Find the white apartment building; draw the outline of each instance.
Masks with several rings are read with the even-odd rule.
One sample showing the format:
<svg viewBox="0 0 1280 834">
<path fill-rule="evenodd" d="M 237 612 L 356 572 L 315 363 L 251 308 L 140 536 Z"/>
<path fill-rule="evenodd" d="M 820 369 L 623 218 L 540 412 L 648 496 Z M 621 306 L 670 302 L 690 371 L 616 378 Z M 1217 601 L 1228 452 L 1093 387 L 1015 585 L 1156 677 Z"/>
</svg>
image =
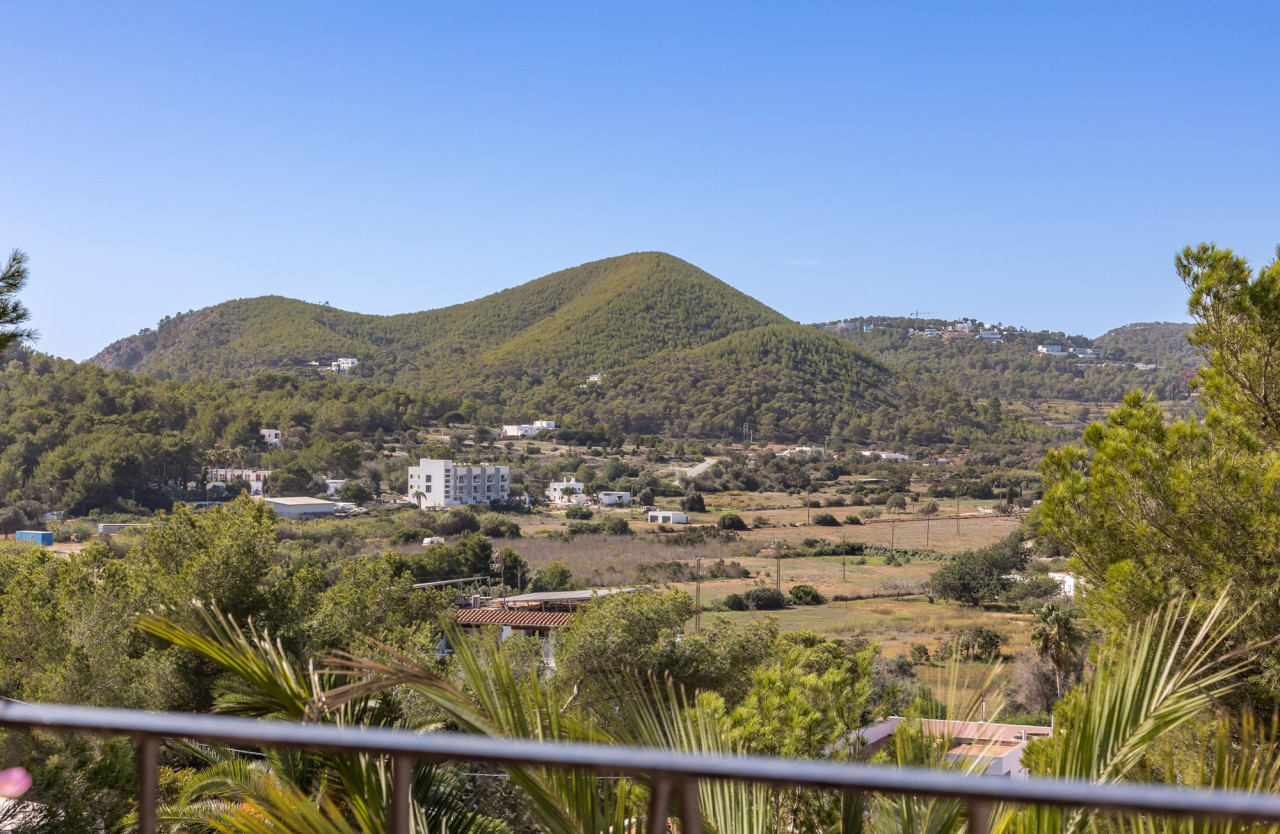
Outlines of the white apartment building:
<svg viewBox="0 0 1280 834">
<path fill-rule="evenodd" d="M 408 495 L 420 508 L 460 506 L 508 499 L 510 490 L 510 471 L 508 466 L 477 466 L 455 465 L 452 460 L 420 459 L 419 465 L 408 467 Z"/>
<path fill-rule="evenodd" d="M 249 484 L 251 496 L 262 496 L 266 479 L 274 470 L 224 467 L 214 467 L 206 470 L 205 474 L 207 490 L 215 486 L 225 488 L 228 483 L 239 480 L 243 480 Z"/>
</svg>

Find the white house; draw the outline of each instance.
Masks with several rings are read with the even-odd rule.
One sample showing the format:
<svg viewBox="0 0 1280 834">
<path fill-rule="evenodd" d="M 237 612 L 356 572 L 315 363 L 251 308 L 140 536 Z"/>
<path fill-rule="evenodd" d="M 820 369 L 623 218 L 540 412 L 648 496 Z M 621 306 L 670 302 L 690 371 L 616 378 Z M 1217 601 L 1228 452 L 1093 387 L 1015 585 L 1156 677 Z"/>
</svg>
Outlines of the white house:
<svg viewBox="0 0 1280 834">
<path fill-rule="evenodd" d="M 1029 772 L 1022 762 L 1023 751 L 1029 741 L 1051 737 L 1052 728 L 1035 725 L 1021 725 L 939 719 L 920 719 L 920 727 L 926 737 L 945 739 L 947 746 L 946 758 L 953 763 L 964 763 L 981 775 L 1018 779 L 1028 779 Z M 869 756 L 889 743 L 895 731 L 906 719 L 895 715 L 859 730 L 854 741 L 862 755 Z"/>
<path fill-rule="evenodd" d="M 358 365 L 358 359 L 351 357 L 341 357 L 330 364 L 330 369 L 343 375 L 347 375 L 350 370 Z"/>
<path fill-rule="evenodd" d="M 486 465 L 474 466 L 455 465 L 452 460 L 420 459 L 419 465 L 408 467 L 408 495 L 420 508 L 468 505 L 508 499 L 510 490 L 510 467 Z"/>
<path fill-rule="evenodd" d="M 577 496 L 581 496 L 585 488 L 585 484 L 576 480 L 576 477 L 566 480 L 550 482 L 547 492 L 549 500 L 557 504 L 576 503 L 584 503 L 573 499 Z"/>
<path fill-rule="evenodd" d="M 604 506 L 617 506 L 630 504 L 632 499 L 631 493 L 618 491 L 602 491 L 596 495 L 598 503 Z"/>
<path fill-rule="evenodd" d="M 1088 359 L 1100 359 L 1104 351 L 1100 348 L 1071 348 L 1070 353 L 1074 354 L 1077 358 Z"/>
<path fill-rule="evenodd" d="M 526 424 L 506 425 L 502 426 L 501 433 L 503 437 L 520 437 L 533 436 L 544 430 L 552 430 L 556 428 L 556 422 L 552 420 L 542 420 L 536 421 L 532 424 Z"/>
<path fill-rule="evenodd" d="M 689 518 L 687 514 L 680 511 L 657 510 L 648 512 L 648 520 L 650 523 L 669 524 L 685 524 L 689 523 Z"/>
<path fill-rule="evenodd" d="M 222 467 L 212 467 L 206 471 L 206 490 L 216 486 L 225 488 L 228 482 L 240 480 L 248 482 L 251 496 L 260 496 L 263 492 L 263 487 L 267 478 L 274 470 Z"/>
<path fill-rule="evenodd" d="M 323 499 L 303 497 L 270 497 L 264 499 L 280 517 L 295 520 L 308 520 L 333 516 L 337 511 L 338 503 Z"/>
<path fill-rule="evenodd" d="M 1081 583 L 1079 579 L 1075 574 L 1063 572 L 1051 572 L 1047 575 L 1056 581 L 1059 585 L 1063 595 L 1070 598 L 1074 598 L 1077 594 L 1078 589 Z"/>
<path fill-rule="evenodd" d="M 870 450 L 864 450 L 859 453 L 865 457 L 876 457 L 882 460 L 891 461 L 909 461 L 911 456 L 904 454 Z"/>
<path fill-rule="evenodd" d="M 347 479 L 326 479 L 325 481 L 327 494 L 330 496 L 336 496 L 337 492 L 348 482 Z"/>
<path fill-rule="evenodd" d="M 1063 356 L 1067 355 L 1067 351 L 1062 346 L 1056 345 L 1037 345 L 1037 353 L 1044 355 L 1055 356 Z"/>
<path fill-rule="evenodd" d="M 778 453 L 777 456 L 787 458 L 796 455 L 821 456 L 825 457 L 826 453 L 825 447 L 821 446 L 798 446 Z"/>
<path fill-rule="evenodd" d="M 1001 331 L 997 330 L 988 330 L 979 332 L 977 338 L 982 341 L 989 343 L 1003 343 L 1003 335 Z"/>
<path fill-rule="evenodd" d="M 281 445 L 281 431 L 277 429 L 261 429 L 260 434 L 266 446 L 270 448 L 279 448 Z"/>
</svg>

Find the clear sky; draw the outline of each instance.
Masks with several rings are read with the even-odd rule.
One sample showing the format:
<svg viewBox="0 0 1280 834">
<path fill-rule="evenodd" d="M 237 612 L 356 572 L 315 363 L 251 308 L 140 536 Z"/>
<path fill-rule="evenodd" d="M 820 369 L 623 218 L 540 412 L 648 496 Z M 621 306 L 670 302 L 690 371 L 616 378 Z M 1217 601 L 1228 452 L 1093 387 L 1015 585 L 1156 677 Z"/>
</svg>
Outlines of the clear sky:
<svg viewBox="0 0 1280 834">
<path fill-rule="evenodd" d="M 280 294 L 368 313 L 408 312 L 465 301 L 582 262 L 638 250 L 670 251 L 802 322 L 919 310 L 1094 335 L 1128 321 L 1182 319 L 1185 295 L 1171 264 L 1181 246 L 1211 239 L 1265 262 L 1280 242 L 1280 75 L 1274 44 L 1280 13 L 1276 3 L 582 3 L 0 2 L 0 247 L 27 250 L 33 277 L 25 296 L 47 352 L 78 359 L 169 314 L 240 297 Z"/>
</svg>

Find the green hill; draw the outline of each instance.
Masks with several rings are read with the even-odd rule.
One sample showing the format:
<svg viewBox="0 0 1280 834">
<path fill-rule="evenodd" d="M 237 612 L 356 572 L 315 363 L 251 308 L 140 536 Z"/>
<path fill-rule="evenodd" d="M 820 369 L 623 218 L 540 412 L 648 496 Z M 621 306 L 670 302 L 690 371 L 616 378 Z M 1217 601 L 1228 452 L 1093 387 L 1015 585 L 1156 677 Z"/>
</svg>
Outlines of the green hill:
<svg viewBox="0 0 1280 834">
<path fill-rule="evenodd" d="M 556 273 L 474 301 L 432 311 L 391 316 L 362 315 L 275 296 L 238 300 L 165 319 L 157 328 L 117 341 L 88 361 L 108 369 L 123 368 L 181 380 L 203 376 L 238 378 L 269 370 L 304 369 L 307 363 L 352 355 L 360 360 L 357 376 L 384 383 L 408 386 L 427 384 L 465 391 L 475 379 L 528 378 L 535 384 L 568 372 L 583 377 L 626 365 L 669 350 L 696 347 L 754 327 L 788 322 L 786 318 L 687 262 L 661 253 L 638 253 L 590 263 Z"/>
<path fill-rule="evenodd" d="M 887 370 L 857 347 L 794 322 L 687 262 L 663 253 L 636 253 L 567 269 L 480 299 L 433 311 L 391 316 L 362 315 L 280 297 L 242 299 L 165 319 L 157 328 L 117 341 L 89 361 L 102 367 L 151 373 L 163 379 L 246 379 L 268 371 L 320 376 L 317 366 L 342 355 L 360 360 L 352 375 L 359 380 L 455 398 L 482 422 L 491 424 L 547 414 L 580 425 L 605 425 L 616 431 L 733 436 L 744 422 L 773 428 L 781 438 L 820 437 L 864 408 L 886 404 Z"/>
</svg>

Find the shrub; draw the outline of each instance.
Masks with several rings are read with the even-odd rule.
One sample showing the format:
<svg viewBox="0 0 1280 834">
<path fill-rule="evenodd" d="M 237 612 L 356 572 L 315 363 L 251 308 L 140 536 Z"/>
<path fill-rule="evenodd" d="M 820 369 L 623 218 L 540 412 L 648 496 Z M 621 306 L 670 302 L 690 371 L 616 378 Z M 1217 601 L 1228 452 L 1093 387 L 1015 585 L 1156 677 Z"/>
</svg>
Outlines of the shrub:
<svg viewBox="0 0 1280 834">
<path fill-rule="evenodd" d="M 815 588 L 811 585 L 805 584 L 801 584 L 792 587 L 790 590 L 790 596 L 793 602 L 798 605 L 821 605 L 827 602 L 826 598 Z"/>
<path fill-rule="evenodd" d="M 565 515 L 567 519 L 586 521 L 592 518 L 594 514 L 591 509 L 581 505 L 574 505 L 567 509 Z"/>
<path fill-rule="evenodd" d="M 769 518 L 762 515 L 755 515 L 752 520 L 752 526 L 758 528 L 765 528 L 774 526 L 774 523 Z"/>
<path fill-rule="evenodd" d="M 852 525 L 860 525 L 864 522 L 858 516 L 853 514 L 848 514 L 845 519 L 845 524 Z"/>
<path fill-rule="evenodd" d="M 748 606 L 742 594 L 732 593 L 724 597 L 723 604 L 728 611 L 746 611 Z"/>
<path fill-rule="evenodd" d="M 911 646 L 910 653 L 911 661 L 916 664 L 930 663 L 930 652 L 927 646 L 921 643 L 916 643 Z"/>
<path fill-rule="evenodd" d="M 553 561 L 537 571 L 529 587 L 531 592 L 539 592 L 573 590 L 580 588 L 579 584 L 574 580 L 571 571 L 563 561 Z"/>
<path fill-rule="evenodd" d="M 971 625 L 959 629 L 954 633 L 953 640 L 955 650 L 968 659 L 989 661 L 995 659 L 1000 653 L 1005 638 L 997 632 L 989 628 L 978 625 Z"/>
<path fill-rule="evenodd" d="M 680 508 L 687 512 L 704 512 L 706 511 L 704 498 L 701 493 L 694 491 L 687 494 L 680 502 Z"/>
<path fill-rule="evenodd" d="M 610 515 L 602 519 L 599 523 L 603 533 L 610 535 L 630 535 L 632 531 L 625 517 L 618 515 Z"/>
<path fill-rule="evenodd" d="M 824 512 L 813 515 L 812 523 L 821 526 L 840 526 L 839 520 L 831 513 Z"/>
<path fill-rule="evenodd" d="M 719 529 L 741 531 L 747 529 L 747 525 L 739 515 L 735 513 L 727 513 L 719 518 L 718 525 Z"/>
<path fill-rule="evenodd" d="M 779 589 L 768 587 L 757 587 L 746 591 L 743 595 L 743 599 L 748 606 L 760 610 L 778 610 L 785 607 L 785 598 Z"/>
<path fill-rule="evenodd" d="M 881 516 L 882 512 L 881 510 L 873 508 L 870 508 L 860 511 L 859 515 L 864 519 L 870 520 Z"/>
<path fill-rule="evenodd" d="M 487 512 L 479 515 L 477 519 L 479 524 L 479 531 L 482 535 L 493 538 L 518 538 L 522 535 L 519 525 L 515 522 L 506 518 L 499 513 Z"/>
</svg>

